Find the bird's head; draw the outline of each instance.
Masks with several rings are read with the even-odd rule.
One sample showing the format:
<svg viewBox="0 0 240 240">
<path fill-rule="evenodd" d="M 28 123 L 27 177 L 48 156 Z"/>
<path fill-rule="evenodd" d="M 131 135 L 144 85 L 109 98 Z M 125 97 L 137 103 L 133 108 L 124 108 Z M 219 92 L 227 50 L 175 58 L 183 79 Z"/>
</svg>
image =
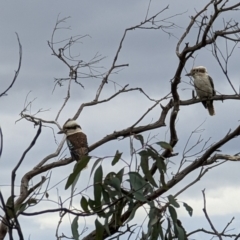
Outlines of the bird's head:
<svg viewBox="0 0 240 240">
<path fill-rule="evenodd" d="M 186 76 L 190 76 L 194 77 L 196 75 L 207 74 L 207 69 L 203 66 L 197 66 L 199 67 L 195 67 L 191 69 L 190 73 L 186 74 Z"/>
<path fill-rule="evenodd" d="M 63 134 L 63 133 L 67 135 L 67 136 L 80 132 L 82 132 L 82 130 L 80 126 L 76 121 L 72 119 L 68 119 L 63 126 L 62 130 L 57 133 L 59 134 Z"/>
</svg>

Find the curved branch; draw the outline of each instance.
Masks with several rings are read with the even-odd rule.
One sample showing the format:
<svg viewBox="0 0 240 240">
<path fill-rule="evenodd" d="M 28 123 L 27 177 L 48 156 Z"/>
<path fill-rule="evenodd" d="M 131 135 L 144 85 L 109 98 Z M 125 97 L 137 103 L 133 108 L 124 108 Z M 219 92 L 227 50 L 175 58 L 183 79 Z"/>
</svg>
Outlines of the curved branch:
<svg viewBox="0 0 240 240">
<path fill-rule="evenodd" d="M 14 196 L 14 185 L 16 174 L 17 171 L 24 159 L 26 155 L 34 145 L 35 145 L 36 141 L 40 135 L 41 131 L 42 124 L 43 123 L 39 122 L 39 127 L 37 132 L 31 143 L 27 149 L 26 149 L 22 155 L 22 156 L 19 161 L 15 167 L 12 172 L 11 183 L 11 196 Z"/>
<path fill-rule="evenodd" d="M 29 151 L 35 144 L 41 132 L 41 127 L 42 125 L 40 121 L 39 123 L 39 128 L 36 134 L 28 148 L 26 149 L 22 155 L 22 156 L 19 161 L 15 167 L 12 172 L 11 179 L 11 196 L 13 200 L 14 198 L 14 193 L 15 181 L 16 173 L 18 169 L 23 161 L 26 155 Z M 16 213 L 16 211 L 15 211 L 20 204 L 19 205 L 18 200 L 16 200 L 12 207 L 12 209 L 13 217 L 17 227 L 17 229 L 20 239 L 24 239 L 23 236 L 20 225 L 17 218 Z M 5 236 L 7 231 L 7 228 L 4 222 L 5 222 L 6 217 L 4 217 L 0 224 L 0 239 L 4 239 Z M 26 187 L 28 186 L 27 184 Z"/>
<path fill-rule="evenodd" d="M 21 45 L 19 37 L 17 33 L 16 34 L 19 47 L 19 59 L 18 68 L 15 73 L 14 77 L 11 83 L 7 89 L 3 92 L 0 95 L 0 97 L 4 96 L 14 84 L 17 78 L 20 71 L 22 60 L 22 45 Z"/>
</svg>

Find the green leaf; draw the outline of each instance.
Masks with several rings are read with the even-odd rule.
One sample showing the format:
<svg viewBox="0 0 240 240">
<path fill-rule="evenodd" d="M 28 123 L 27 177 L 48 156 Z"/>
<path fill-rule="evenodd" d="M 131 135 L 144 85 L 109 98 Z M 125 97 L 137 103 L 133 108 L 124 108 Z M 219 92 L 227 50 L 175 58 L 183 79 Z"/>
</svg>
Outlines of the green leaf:
<svg viewBox="0 0 240 240">
<path fill-rule="evenodd" d="M 134 209 L 134 203 L 132 198 L 128 203 L 128 211 L 132 211 L 133 207 Z"/>
<path fill-rule="evenodd" d="M 140 134 L 136 135 L 134 135 L 134 138 L 140 141 L 143 148 L 144 144 L 144 139 L 142 135 Z"/>
<path fill-rule="evenodd" d="M 116 173 L 114 172 L 109 172 L 106 176 L 104 180 L 104 182 L 106 182 L 115 177 L 116 177 Z"/>
<path fill-rule="evenodd" d="M 164 161 L 164 158 L 160 155 L 159 155 L 155 149 L 152 149 L 148 148 L 147 150 L 149 155 L 153 158 L 156 162 L 157 167 L 160 173 L 160 183 L 161 183 L 163 187 L 167 189 L 167 187 L 165 181 L 164 173 L 166 172 L 166 165 Z"/>
<path fill-rule="evenodd" d="M 151 207 L 149 214 L 149 227 L 154 225 L 158 222 L 161 217 L 161 215 L 159 209 L 155 207 Z"/>
<path fill-rule="evenodd" d="M 186 240 L 186 237 L 184 232 L 182 228 L 177 225 L 177 223 L 175 223 L 175 226 L 177 230 L 178 234 L 177 237 L 178 235 L 178 240 Z"/>
<path fill-rule="evenodd" d="M 102 186 L 102 181 L 103 175 L 102 166 L 100 165 L 95 172 L 94 177 L 94 198 L 97 205 L 100 205 L 101 204 L 101 200 Z"/>
<path fill-rule="evenodd" d="M 46 192 L 45 195 L 46 198 L 50 197 L 49 196 L 48 192 Z"/>
<path fill-rule="evenodd" d="M 98 206 L 96 205 L 95 201 L 89 198 L 88 203 L 88 204 L 93 211 L 97 211 L 98 210 Z"/>
<path fill-rule="evenodd" d="M 104 218 L 106 218 L 106 214 L 103 210 L 102 212 L 101 209 L 97 209 L 97 213 L 96 213 L 98 217 L 106 219 Z"/>
<path fill-rule="evenodd" d="M 80 175 L 80 173 L 78 173 L 75 177 L 75 178 L 72 183 L 71 188 L 71 198 L 72 200 L 74 190 L 77 183 L 79 179 Z M 77 166 L 77 163 L 79 162 L 77 162 L 74 167 L 73 169 L 73 173 L 74 172 Z"/>
<path fill-rule="evenodd" d="M 6 204 L 6 208 L 7 214 L 10 219 L 14 217 L 13 204 L 14 206 L 14 196 L 10 196 L 7 201 Z M 17 210 L 15 209 L 14 209 L 15 211 Z"/>
<path fill-rule="evenodd" d="M 29 198 L 27 202 L 29 206 L 31 205 L 32 206 L 37 204 L 37 200 L 34 198 L 30 198 L 30 200 Z"/>
<path fill-rule="evenodd" d="M 21 204 L 19 208 L 19 213 L 25 212 L 23 211 L 27 209 L 27 205 L 28 205 L 26 201 L 25 203 Z"/>
<path fill-rule="evenodd" d="M 119 180 L 121 184 L 122 182 L 122 180 L 124 172 L 124 168 L 122 168 L 116 175 L 116 176 Z"/>
<path fill-rule="evenodd" d="M 14 201 L 14 196 L 10 196 L 7 201 L 6 204 L 6 206 L 11 207 L 13 207 Z"/>
<path fill-rule="evenodd" d="M 98 158 L 94 163 L 90 173 L 90 177 L 91 177 L 94 170 L 99 163 L 100 162 L 104 159 L 102 158 Z"/>
<path fill-rule="evenodd" d="M 109 236 L 111 235 L 109 228 L 108 221 L 109 217 L 107 216 L 106 215 L 104 223 L 104 227 L 106 231 Z"/>
<path fill-rule="evenodd" d="M 83 169 L 87 166 L 88 163 L 91 158 L 90 156 L 83 156 L 80 161 L 78 161 L 74 168 L 73 173 L 72 172 L 68 178 L 67 182 L 65 186 L 65 190 L 67 189 L 73 184 L 76 177 L 79 177 L 79 175 Z"/>
<path fill-rule="evenodd" d="M 155 206 L 154 201 L 150 201 L 149 203 L 148 201 L 148 204 L 150 208 L 151 210 L 151 208 L 155 208 Z"/>
<path fill-rule="evenodd" d="M 148 155 L 146 151 L 142 151 L 139 153 L 141 157 L 141 161 L 140 165 L 144 174 L 145 174 L 145 176 L 148 180 L 154 187 L 158 187 L 149 170 L 149 168 Z"/>
<path fill-rule="evenodd" d="M 106 212 L 105 217 L 105 219 L 111 217 L 112 219 L 114 212 L 115 214 L 115 207 L 112 205 L 111 204 L 108 208 L 108 212 Z"/>
<path fill-rule="evenodd" d="M 110 204 L 110 198 L 108 192 L 104 190 L 106 189 L 102 188 L 102 193 L 104 202 L 102 203 L 104 204 L 108 204 L 106 205 Z"/>
<path fill-rule="evenodd" d="M 168 222 L 167 228 L 165 234 L 165 239 L 168 240 L 172 240 L 173 238 L 172 239 L 171 227 L 171 223 L 169 218 L 167 218 L 167 222 Z"/>
<path fill-rule="evenodd" d="M 138 191 L 134 191 L 133 194 L 136 199 L 142 202 L 148 201 L 147 200 L 145 196 L 144 196 L 142 192 Z"/>
<path fill-rule="evenodd" d="M 123 223 L 122 222 L 121 217 L 123 209 L 125 206 L 125 199 L 124 201 L 123 199 L 119 201 L 115 206 L 115 211 L 114 215 L 115 219 L 115 223 L 119 226 L 122 226 Z"/>
<path fill-rule="evenodd" d="M 175 208 L 170 205 L 168 207 L 169 212 L 173 222 L 176 223 L 177 221 L 177 214 Z"/>
<path fill-rule="evenodd" d="M 107 188 L 108 185 L 114 188 L 114 190 L 115 188 L 119 196 L 122 196 L 121 187 L 120 188 L 121 183 L 119 179 L 115 176 L 117 176 L 116 173 L 112 172 L 108 173 L 104 180 L 104 184 Z M 107 191 L 109 190 L 107 189 L 106 189 Z"/>
<path fill-rule="evenodd" d="M 173 152 L 173 148 L 172 147 L 169 143 L 162 141 L 155 143 L 159 145 L 164 149 L 169 150 L 171 152 Z"/>
<path fill-rule="evenodd" d="M 136 211 L 138 208 L 138 206 L 134 206 L 129 216 L 129 217 L 125 223 L 125 224 L 132 220 L 134 218 Z"/>
<path fill-rule="evenodd" d="M 103 187 L 106 191 L 110 197 L 113 201 L 117 200 L 116 196 L 119 196 L 119 194 L 116 190 L 112 190 L 109 186 L 104 184 Z"/>
<path fill-rule="evenodd" d="M 88 156 L 86 155 L 80 158 L 82 159 L 78 161 L 76 165 L 76 171 L 79 172 L 83 169 L 87 167 L 88 163 L 91 158 L 91 156 Z"/>
<path fill-rule="evenodd" d="M 114 177 L 114 178 L 109 179 L 108 184 L 109 185 L 115 189 L 116 189 L 119 194 L 119 196 L 122 196 L 121 187 L 120 186 L 120 182 L 118 178 Z"/>
<path fill-rule="evenodd" d="M 156 160 L 156 164 L 158 169 L 159 169 L 160 172 L 166 173 L 166 165 L 164 161 L 162 160 L 164 159 L 158 158 L 160 159 Z"/>
<path fill-rule="evenodd" d="M 118 152 L 120 151 L 117 150 L 114 158 L 112 162 L 112 166 L 113 166 L 118 162 L 122 155 L 123 154 Z"/>
<path fill-rule="evenodd" d="M 88 202 L 86 198 L 83 196 L 82 195 L 81 202 L 80 203 L 82 208 L 85 212 L 89 212 L 88 206 Z"/>
<path fill-rule="evenodd" d="M 146 195 L 150 193 L 153 193 L 153 187 L 149 184 L 147 184 L 144 189 L 143 194 L 144 195 Z"/>
<path fill-rule="evenodd" d="M 130 181 L 131 187 L 132 185 L 133 190 L 138 191 L 143 191 L 144 187 L 148 184 L 147 183 L 144 179 L 139 173 L 135 172 L 129 172 Z"/>
<path fill-rule="evenodd" d="M 98 219 L 95 220 L 96 234 L 96 238 L 94 239 L 98 240 L 102 240 L 103 239 L 104 227 L 98 220 Z"/>
<path fill-rule="evenodd" d="M 148 148 L 147 150 L 149 155 L 156 161 L 157 166 L 159 170 L 164 170 L 162 171 L 166 172 L 166 165 L 164 161 L 164 158 L 160 155 L 156 152 L 158 151 L 153 151 L 152 149 Z"/>
<path fill-rule="evenodd" d="M 139 154 L 141 157 L 141 166 L 143 171 L 148 171 L 149 170 L 148 163 L 148 159 L 149 155 L 148 155 L 147 151 L 144 150 L 144 151 L 139 152 Z"/>
<path fill-rule="evenodd" d="M 143 150 L 138 153 L 141 157 L 149 157 L 149 155 L 147 151 L 145 150 Z"/>
<path fill-rule="evenodd" d="M 151 240 L 158 240 L 159 235 L 158 224 L 155 224 L 152 228 L 152 233 L 150 239 Z"/>
<path fill-rule="evenodd" d="M 180 206 L 177 201 L 176 201 L 172 195 L 169 195 L 168 198 L 170 204 L 177 208 L 181 207 Z"/>
<path fill-rule="evenodd" d="M 164 220 L 158 223 L 158 228 L 159 234 L 162 240 L 164 239 L 162 227 L 162 223 Z"/>
<path fill-rule="evenodd" d="M 130 182 L 133 192 L 132 192 L 136 199 L 140 201 L 147 201 L 147 200 L 144 195 L 143 192 L 148 185 L 149 185 L 142 177 L 139 173 L 135 172 L 129 172 L 130 180 Z"/>
<path fill-rule="evenodd" d="M 193 211 L 192 207 L 188 205 L 188 204 L 184 202 L 183 205 L 191 217 L 193 213 Z"/>
<path fill-rule="evenodd" d="M 78 226 L 78 216 L 76 216 L 72 222 L 71 227 L 73 238 L 73 239 L 78 240 L 79 239 Z"/>
</svg>

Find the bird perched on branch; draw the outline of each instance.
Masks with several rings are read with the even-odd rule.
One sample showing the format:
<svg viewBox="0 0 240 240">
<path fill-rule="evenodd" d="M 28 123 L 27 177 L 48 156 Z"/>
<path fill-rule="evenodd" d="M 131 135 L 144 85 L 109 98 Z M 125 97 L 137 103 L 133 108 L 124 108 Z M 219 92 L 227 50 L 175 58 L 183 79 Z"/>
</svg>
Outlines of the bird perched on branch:
<svg viewBox="0 0 240 240">
<path fill-rule="evenodd" d="M 82 158 L 81 157 L 88 154 L 88 148 L 87 137 L 83 132 L 80 126 L 76 121 L 72 119 L 68 119 L 65 124 L 64 123 L 62 130 L 57 134 L 62 134 L 62 133 L 66 134 L 66 138 L 67 144 L 71 154 L 72 158 L 78 161 Z"/>
<path fill-rule="evenodd" d="M 214 107 L 213 104 L 213 100 L 207 100 L 212 97 L 216 94 L 214 88 L 213 80 L 212 79 L 208 74 L 207 69 L 203 66 L 199 66 L 193 68 L 190 73 L 186 74 L 186 76 L 192 76 L 194 79 L 194 86 L 196 91 L 199 98 L 202 99 L 202 104 L 203 104 L 205 108 L 207 108 L 209 113 L 211 116 L 215 115 Z"/>
</svg>

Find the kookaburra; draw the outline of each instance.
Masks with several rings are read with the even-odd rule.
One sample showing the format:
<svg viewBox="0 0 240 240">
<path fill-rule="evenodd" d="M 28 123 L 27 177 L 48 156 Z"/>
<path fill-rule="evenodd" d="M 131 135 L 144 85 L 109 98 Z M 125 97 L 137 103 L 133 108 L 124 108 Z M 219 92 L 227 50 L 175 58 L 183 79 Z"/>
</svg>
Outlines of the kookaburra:
<svg viewBox="0 0 240 240">
<path fill-rule="evenodd" d="M 213 80 L 212 79 L 208 74 L 207 69 L 203 66 L 199 66 L 193 68 L 190 73 L 186 74 L 186 76 L 192 76 L 194 79 L 194 86 L 198 96 L 201 99 L 203 99 L 202 104 L 203 104 L 205 108 L 207 108 L 209 113 L 211 116 L 215 115 L 214 107 L 213 104 L 213 100 L 207 100 L 212 97 L 216 94 L 214 88 Z"/>
<path fill-rule="evenodd" d="M 69 148 L 72 158 L 78 161 L 82 158 L 81 157 L 88 154 L 88 148 L 87 137 L 83 132 L 80 126 L 75 120 L 69 119 L 68 119 L 65 124 L 64 123 L 62 130 L 57 134 L 62 134 L 62 133 L 66 134 L 66 138 L 67 144 Z"/>
</svg>

